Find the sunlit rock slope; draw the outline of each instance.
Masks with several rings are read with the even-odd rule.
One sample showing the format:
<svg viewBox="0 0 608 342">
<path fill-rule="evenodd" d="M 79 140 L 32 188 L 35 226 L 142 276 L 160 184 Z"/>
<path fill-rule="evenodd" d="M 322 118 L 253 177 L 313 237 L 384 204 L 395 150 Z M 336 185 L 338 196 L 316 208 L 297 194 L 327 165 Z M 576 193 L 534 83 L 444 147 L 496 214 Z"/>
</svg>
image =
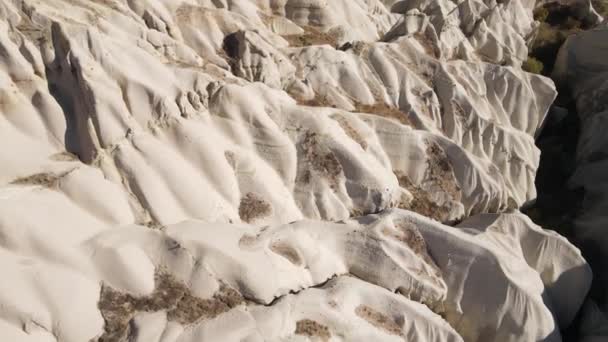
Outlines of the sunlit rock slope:
<svg viewBox="0 0 608 342">
<path fill-rule="evenodd" d="M 0 261 L 4 272 L 0 287 L 0 337 L 7 341 L 136 341 L 141 342 L 262 341 L 561 341 L 560 330 L 569 326 L 581 306 L 591 282 L 591 272 L 580 252 L 563 237 L 535 225 L 517 210 L 535 198 L 534 179 L 540 155 L 533 142 L 557 93 L 551 79 L 521 71 L 536 24 L 531 16 L 535 1 L 245 0 L 10 0 L 0 3 Z"/>
</svg>

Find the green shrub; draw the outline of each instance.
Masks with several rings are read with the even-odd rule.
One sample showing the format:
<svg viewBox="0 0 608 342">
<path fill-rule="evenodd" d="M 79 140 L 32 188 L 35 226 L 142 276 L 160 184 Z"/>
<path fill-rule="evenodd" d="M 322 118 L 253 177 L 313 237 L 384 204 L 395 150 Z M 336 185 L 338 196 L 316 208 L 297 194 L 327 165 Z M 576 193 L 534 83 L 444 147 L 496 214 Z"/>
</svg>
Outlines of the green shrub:
<svg viewBox="0 0 608 342">
<path fill-rule="evenodd" d="M 528 57 L 528 59 L 523 63 L 522 68 L 524 70 L 531 73 L 537 74 L 541 74 L 542 70 L 543 71 L 544 67 L 543 63 L 537 59 L 533 57 Z"/>
<path fill-rule="evenodd" d="M 581 29 L 582 24 L 581 21 L 576 19 L 572 17 L 568 17 L 563 25 L 564 29 L 574 31 L 580 31 Z"/>
<path fill-rule="evenodd" d="M 546 7 L 538 7 L 534 12 L 534 19 L 537 21 L 541 22 L 545 22 L 547 19 L 549 15 L 549 11 L 548 10 Z"/>
<path fill-rule="evenodd" d="M 604 0 L 593 0 L 591 1 L 594 8 L 597 12 L 605 18 L 608 17 L 608 1 Z"/>
</svg>

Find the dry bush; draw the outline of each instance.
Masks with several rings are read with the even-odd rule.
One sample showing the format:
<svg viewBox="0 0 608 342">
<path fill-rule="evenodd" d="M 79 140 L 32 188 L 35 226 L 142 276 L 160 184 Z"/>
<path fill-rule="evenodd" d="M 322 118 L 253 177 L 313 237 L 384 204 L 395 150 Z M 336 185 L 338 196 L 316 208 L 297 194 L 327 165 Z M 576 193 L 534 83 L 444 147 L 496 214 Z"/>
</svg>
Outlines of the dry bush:
<svg viewBox="0 0 608 342">
<path fill-rule="evenodd" d="M 354 112 L 366 113 L 380 116 L 391 119 L 394 119 L 405 125 L 413 125 L 409 119 L 408 115 L 399 109 L 386 104 L 386 103 L 379 101 L 374 104 L 368 105 L 357 102 L 355 104 L 355 108 Z"/>
<path fill-rule="evenodd" d="M 249 223 L 253 222 L 257 218 L 265 217 L 271 214 L 272 208 L 270 204 L 256 196 L 256 195 L 252 193 L 248 193 L 240 200 L 239 211 L 239 215 L 241 219 L 245 222 Z"/>
<path fill-rule="evenodd" d="M 321 145 L 319 141 L 320 137 L 317 133 L 308 131 L 305 135 L 301 145 L 306 160 L 310 163 L 313 170 L 322 177 L 328 180 L 333 186 L 337 186 L 338 178 L 343 171 L 342 166 L 334 153 Z"/>
<path fill-rule="evenodd" d="M 321 31 L 315 27 L 309 26 L 305 26 L 301 28 L 303 28 L 305 32 L 299 35 L 287 35 L 282 38 L 286 39 L 291 47 L 302 47 L 314 45 L 329 45 L 335 48 L 337 46 L 337 42 L 334 36 L 328 33 Z"/>
<path fill-rule="evenodd" d="M 315 321 L 308 319 L 304 319 L 296 322 L 296 327 L 295 334 L 300 335 L 307 336 L 313 339 L 317 338 L 324 342 L 330 340 L 331 336 L 329 329 L 325 326 Z"/>
<path fill-rule="evenodd" d="M 175 321 L 185 325 L 194 323 L 200 320 L 211 319 L 243 303 L 244 299 L 238 292 L 222 283 L 219 290 L 212 298 L 204 299 L 193 296 L 186 285 L 169 274 L 162 272 L 157 272 L 155 279 L 155 289 L 152 294 L 140 297 L 118 291 L 107 285 L 103 285 L 98 306 L 105 321 L 104 331 L 97 341 L 102 342 L 120 342 L 127 341 L 131 328 L 131 321 L 138 312 L 150 312 L 167 311 L 167 320 Z"/>
<path fill-rule="evenodd" d="M 427 147 L 428 163 L 423 182 L 428 186 L 423 189 L 419 186 L 414 184 L 405 173 L 399 170 L 393 170 L 401 187 L 407 189 L 414 197 L 412 201 L 408 203 L 404 202 L 399 203 L 398 207 L 404 209 L 413 211 L 441 222 L 445 222 L 449 219 L 450 211 L 450 207 L 436 203 L 431 197 L 430 191 L 440 191 L 448 194 L 451 199 L 455 201 L 460 201 L 462 196 L 461 190 L 455 178 L 453 168 L 447 156 L 441 147 L 434 143 Z"/>
<path fill-rule="evenodd" d="M 49 173 L 40 173 L 16 179 L 10 183 L 16 185 L 36 185 L 45 187 L 50 188 L 55 188 L 59 185 L 59 180 L 61 176 L 55 174 Z"/>
<path fill-rule="evenodd" d="M 403 336 L 402 327 L 392 319 L 386 315 L 368 306 L 364 305 L 359 305 L 355 311 L 357 315 L 368 322 L 375 327 L 382 330 L 391 335 Z"/>
</svg>

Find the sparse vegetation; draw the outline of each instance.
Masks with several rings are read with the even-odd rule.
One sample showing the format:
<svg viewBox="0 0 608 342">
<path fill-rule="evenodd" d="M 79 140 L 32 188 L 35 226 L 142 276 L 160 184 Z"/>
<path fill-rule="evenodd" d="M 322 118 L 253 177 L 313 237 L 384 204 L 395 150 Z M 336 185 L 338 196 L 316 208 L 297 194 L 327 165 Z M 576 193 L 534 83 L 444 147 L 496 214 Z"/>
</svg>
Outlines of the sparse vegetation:
<svg viewBox="0 0 608 342">
<path fill-rule="evenodd" d="M 548 9 L 544 6 L 542 7 L 540 7 L 534 11 L 534 19 L 537 21 L 541 22 L 545 22 L 547 19 L 549 15 L 549 13 Z"/>
<path fill-rule="evenodd" d="M 438 278 L 441 278 L 441 271 L 427 249 L 426 241 L 418 229 L 413 223 L 406 221 L 399 222 L 396 222 L 394 230 L 387 227 L 382 230 L 383 234 L 403 243 L 415 253 L 423 259 L 428 265 L 432 267 L 434 275 Z"/>
<path fill-rule="evenodd" d="M 381 101 L 379 101 L 374 104 L 370 105 L 363 104 L 358 102 L 355 103 L 355 112 L 365 113 L 372 114 L 380 116 L 387 118 L 396 120 L 405 125 L 412 126 L 412 124 L 407 114 L 399 109 L 400 108 L 393 107 Z"/>
<path fill-rule="evenodd" d="M 321 31 L 315 27 L 309 26 L 302 27 L 305 32 L 299 35 L 287 35 L 282 38 L 286 39 L 291 47 L 301 47 L 315 45 L 329 45 L 333 47 L 337 47 L 337 42 L 334 35 Z"/>
<path fill-rule="evenodd" d="M 430 144 L 427 150 L 428 160 L 428 164 L 425 176 L 423 181 L 426 185 L 424 189 L 420 186 L 414 184 L 407 175 L 399 170 L 393 170 L 401 187 L 407 189 L 414 197 L 411 202 L 402 201 L 396 205 L 400 208 L 413 211 L 441 222 L 445 222 L 449 219 L 450 211 L 449 206 L 437 204 L 430 196 L 430 191 L 440 191 L 446 193 L 455 201 L 460 201 L 461 197 L 461 191 L 454 176 L 454 172 L 448 158 L 443 150 L 436 144 Z"/>
<path fill-rule="evenodd" d="M 542 62 L 537 59 L 533 57 L 528 57 L 528 59 L 523 63 L 522 67 L 525 71 L 536 74 L 541 74 L 544 68 L 544 66 Z"/>
<path fill-rule="evenodd" d="M 248 193 L 240 200 L 239 211 L 239 215 L 241 219 L 245 222 L 250 223 L 254 221 L 255 219 L 267 216 L 271 214 L 272 208 L 269 203 L 260 198 L 256 195 L 252 193 Z"/>
<path fill-rule="evenodd" d="M 377 311 L 370 307 L 365 305 L 359 305 L 355 311 L 357 315 L 368 322 L 375 327 L 384 331 L 390 334 L 399 336 L 403 336 L 402 327 L 392 319 L 386 315 L 382 313 Z"/>
<path fill-rule="evenodd" d="M 340 115 L 335 115 L 331 117 L 338 123 L 345 133 L 348 136 L 354 141 L 360 145 L 363 150 L 365 150 L 368 148 L 368 144 L 364 137 L 346 120 L 347 119 Z"/>
<path fill-rule="evenodd" d="M 75 154 L 68 152 L 61 152 L 51 156 L 50 159 L 56 161 L 77 161 L 80 159 Z"/>
<path fill-rule="evenodd" d="M 364 104 L 354 100 L 355 109 L 351 112 L 371 114 L 380 116 L 398 121 L 403 124 L 410 126 L 413 126 L 407 114 L 398 108 L 388 105 L 382 101 L 378 101 L 373 104 Z M 336 106 L 329 101 L 328 101 L 326 97 L 317 96 L 312 99 L 308 100 L 296 99 L 300 105 L 318 107 L 328 107 L 335 108 Z"/>
<path fill-rule="evenodd" d="M 333 186 L 337 186 L 338 177 L 343 171 L 342 166 L 333 152 L 322 146 L 319 143 L 320 136 L 314 132 L 306 132 L 301 144 L 301 147 L 306 159 L 311 165 L 312 169 L 318 174 L 329 181 Z"/>
<path fill-rule="evenodd" d="M 309 319 L 304 319 L 296 322 L 296 327 L 295 334 L 300 335 L 307 336 L 311 338 L 317 338 L 324 342 L 329 340 L 331 337 L 330 331 L 329 331 L 328 327 L 317 322 Z"/>
<path fill-rule="evenodd" d="M 118 291 L 107 285 L 103 285 L 98 306 L 105 321 L 104 332 L 97 342 L 120 342 L 127 341 L 130 329 L 130 322 L 138 312 L 150 312 L 167 311 L 167 319 L 184 324 L 191 324 L 203 319 L 211 319 L 243 303 L 244 299 L 237 291 L 225 285 L 221 285 L 220 289 L 212 298 L 204 299 L 193 296 L 187 286 L 168 273 L 157 272 L 155 279 L 156 288 L 151 295 L 139 297 Z"/>
<path fill-rule="evenodd" d="M 418 32 L 413 35 L 416 40 L 422 45 L 428 55 L 438 58 L 437 49 L 436 51 L 435 46 L 434 44 L 425 34 Z"/>
<path fill-rule="evenodd" d="M 307 100 L 300 98 L 296 98 L 297 101 L 299 105 L 313 107 L 328 107 L 335 108 L 336 106 L 329 102 L 327 98 L 323 96 L 324 97 L 317 95 L 311 99 Z"/>
<path fill-rule="evenodd" d="M 541 23 L 531 46 L 528 60 L 524 62 L 523 69 L 529 72 L 536 73 L 541 73 L 544 75 L 550 75 L 553 69 L 556 57 L 562 44 L 564 43 L 568 36 L 589 28 L 577 15 L 572 7 L 555 3 L 549 3 L 537 8 L 534 12 L 534 18 Z"/>
<path fill-rule="evenodd" d="M 11 184 L 18 185 L 36 185 L 41 186 L 52 189 L 57 187 L 59 183 L 60 175 L 49 173 L 40 173 L 20 178 L 19 178 L 11 182 Z"/>
<path fill-rule="evenodd" d="M 397 204 L 397 207 L 402 209 L 409 210 L 434 219 L 441 222 L 445 220 L 449 214 L 449 208 L 439 205 L 432 200 L 428 192 L 413 184 L 409 177 L 401 172 L 396 170 L 395 173 L 401 187 L 407 189 L 412 194 L 413 198 L 409 203 L 403 200 Z"/>
</svg>

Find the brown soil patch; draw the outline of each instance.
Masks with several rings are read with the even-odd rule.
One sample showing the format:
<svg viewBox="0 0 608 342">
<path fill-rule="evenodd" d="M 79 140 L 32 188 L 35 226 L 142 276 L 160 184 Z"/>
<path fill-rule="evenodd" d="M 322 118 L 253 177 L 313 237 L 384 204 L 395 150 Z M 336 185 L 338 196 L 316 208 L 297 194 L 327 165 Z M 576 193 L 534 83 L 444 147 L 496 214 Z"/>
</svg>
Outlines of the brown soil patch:
<svg viewBox="0 0 608 342">
<path fill-rule="evenodd" d="M 414 197 L 410 203 L 406 203 L 402 202 L 398 204 L 399 208 L 410 210 L 431 218 L 441 222 L 448 220 L 450 212 L 450 208 L 445 205 L 440 205 L 433 200 L 430 195 L 430 191 L 439 191 L 447 193 L 453 201 L 461 201 L 461 192 L 454 175 L 453 169 L 444 151 L 436 143 L 432 143 L 427 147 L 428 164 L 426 173 L 422 183 L 426 185 L 425 189 L 413 184 L 409 177 L 399 170 L 393 170 L 399 182 L 400 186 L 408 190 Z"/>
<path fill-rule="evenodd" d="M 193 296 L 188 292 L 184 293 L 184 296 L 178 301 L 176 306 L 167 313 L 168 320 L 175 321 L 185 325 L 194 323 L 200 319 L 210 319 L 230 310 L 244 302 L 243 297 L 235 290 L 229 287 L 222 285 L 217 293 L 210 299 L 203 299 Z"/>
<path fill-rule="evenodd" d="M 323 32 L 316 28 L 311 26 L 303 26 L 305 33 L 298 35 L 286 35 L 282 37 L 289 42 L 290 47 L 302 47 L 316 45 L 329 45 L 335 48 L 337 46 L 337 42 L 334 36 L 328 33 Z"/>
<path fill-rule="evenodd" d="M 48 173 L 41 173 L 19 178 L 11 182 L 11 184 L 18 185 L 34 185 L 43 186 L 49 188 L 57 188 L 61 176 L 56 174 Z"/>
<path fill-rule="evenodd" d="M 390 119 L 396 120 L 405 125 L 412 126 L 407 114 L 399 109 L 391 106 L 381 101 L 379 101 L 371 105 L 367 105 L 356 102 L 354 112 L 366 113 L 381 116 Z"/>
<path fill-rule="evenodd" d="M 330 331 L 327 326 L 321 324 L 309 319 L 304 319 L 296 322 L 296 327 L 295 334 L 307 336 L 311 338 L 318 338 L 323 341 L 328 341 L 331 337 Z"/>
<path fill-rule="evenodd" d="M 355 109 L 350 112 L 357 113 L 363 113 L 376 115 L 397 121 L 405 125 L 413 126 L 411 121 L 409 119 L 408 114 L 379 100 L 376 103 L 369 105 L 355 101 L 354 103 Z M 299 105 L 313 107 L 327 107 L 336 108 L 336 105 L 331 103 L 326 97 L 322 97 L 317 94 L 314 98 L 307 100 L 295 98 Z"/>
<path fill-rule="evenodd" d="M 295 98 L 298 104 L 303 106 L 316 107 L 328 107 L 335 108 L 336 106 L 328 101 L 326 97 L 322 97 L 317 94 L 316 94 L 314 98 L 307 100 L 302 99 L 297 97 Z"/>
<path fill-rule="evenodd" d="M 423 190 L 412 183 L 408 176 L 397 170 L 393 170 L 397 178 L 400 186 L 408 190 L 413 196 L 412 201 L 408 203 L 400 202 L 398 205 L 399 208 L 413 211 L 441 222 L 445 220 L 449 214 L 449 208 L 444 206 L 440 206 L 431 199 L 428 192 Z"/>
<path fill-rule="evenodd" d="M 434 260 L 429 253 L 426 242 L 416 226 L 410 222 L 399 222 L 395 224 L 397 231 L 385 227 L 382 232 L 384 235 L 389 236 L 407 245 L 412 251 L 418 255 L 429 265 L 434 269 L 434 275 L 441 278 L 441 271 Z"/>
<path fill-rule="evenodd" d="M 367 149 L 368 145 L 364 138 L 360 135 L 358 131 L 353 127 L 349 123 L 344 117 L 337 115 L 331 117 L 340 125 L 340 126 L 346 134 L 348 136 L 354 141 L 360 145 L 363 150 Z"/>
<path fill-rule="evenodd" d="M 384 314 L 375 310 L 368 306 L 364 305 L 360 305 L 356 308 L 355 312 L 358 316 L 367 321 L 372 325 L 377 328 L 383 330 L 388 333 L 393 335 L 402 336 L 403 338 L 403 333 L 400 325 L 398 325 L 395 321 Z"/>
<path fill-rule="evenodd" d="M 152 295 L 138 297 L 115 290 L 109 286 L 103 284 L 98 306 L 105 321 L 104 332 L 97 342 L 110 342 L 127 341 L 130 330 L 130 322 L 137 312 L 156 312 L 166 310 L 168 320 L 178 322 L 182 324 L 190 324 L 203 319 L 211 319 L 243 303 L 244 299 L 237 291 L 224 285 L 221 286 L 219 291 L 210 299 L 203 299 L 192 296 L 186 285 L 167 273 L 159 272 L 155 276 L 156 287 Z"/>
<path fill-rule="evenodd" d="M 256 219 L 270 215 L 272 211 L 271 205 L 262 199 L 258 198 L 255 194 L 251 193 L 247 193 L 245 197 L 241 198 L 239 209 L 239 215 L 241 219 L 245 222 L 250 223 Z"/>
<path fill-rule="evenodd" d="M 438 184 L 440 188 L 452 196 L 454 200 L 459 201 L 461 200 L 461 190 L 455 178 L 453 168 L 446 154 L 440 146 L 435 143 L 431 143 L 427 148 L 427 153 L 430 157 L 428 170 L 430 171 L 429 178 Z"/>
<path fill-rule="evenodd" d="M 311 165 L 313 170 L 320 174 L 323 177 L 329 180 L 335 185 L 337 182 L 339 176 L 343 170 L 341 165 L 333 152 L 329 151 L 323 151 L 319 143 L 319 136 L 314 132 L 308 131 L 305 135 L 301 145 L 303 151 L 306 159 Z"/>
<path fill-rule="evenodd" d="M 422 46 L 427 54 L 427 55 L 432 56 L 436 58 L 440 57 L 437 55 L 435 47 L 432 41 L 424 34 L 420 32 L 416 32 L 413 36 Z"/>
<path fill-rule="evenodd" d="M 398 231 L 394 232 L 386 227 L 383 231 L 383 233 L 392 237 L 404 243 L 417 254 L 422 255 L 427 253 L 427 247 L 425 241 L 423 237 L 415 226 L 411 224 L 402 223 L 397 226 Z"/>
</svg>

